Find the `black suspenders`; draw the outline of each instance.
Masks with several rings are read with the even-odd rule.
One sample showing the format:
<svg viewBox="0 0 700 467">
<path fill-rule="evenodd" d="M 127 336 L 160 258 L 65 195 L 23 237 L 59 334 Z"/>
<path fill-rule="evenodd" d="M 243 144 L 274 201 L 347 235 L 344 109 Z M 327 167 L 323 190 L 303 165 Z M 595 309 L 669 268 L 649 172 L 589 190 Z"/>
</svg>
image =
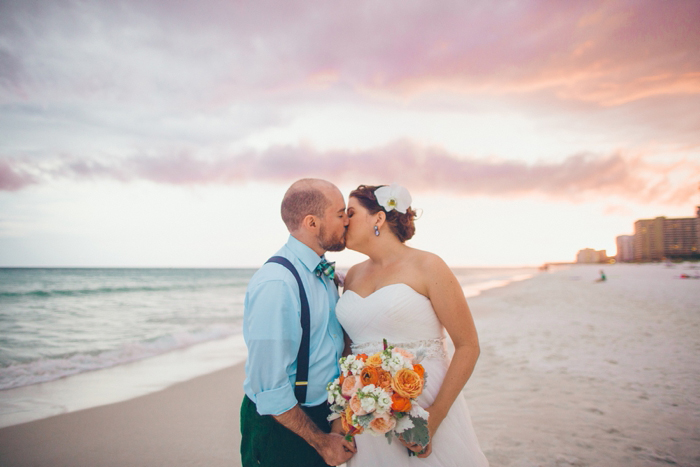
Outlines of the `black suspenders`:
<svg viewBox="0 0 700 467">
<path fill-rule="evenodd" d="M 266 263 L 273 262 L 281 265 L 287 268 L 294 276 L 298 284 L 301 306 L 301 315 L 302 337 L 300 346 L 297 357 L 297 368 L 295 388 L 294 392 L 297 400 L 300 404 L 305 404 L 308 381 L 309 360 L 310 338 L 310 312 L 308 300 L 300 277 L 296 269 L 288 259 L 280 256 L 273 256 Z"/>
</svg>

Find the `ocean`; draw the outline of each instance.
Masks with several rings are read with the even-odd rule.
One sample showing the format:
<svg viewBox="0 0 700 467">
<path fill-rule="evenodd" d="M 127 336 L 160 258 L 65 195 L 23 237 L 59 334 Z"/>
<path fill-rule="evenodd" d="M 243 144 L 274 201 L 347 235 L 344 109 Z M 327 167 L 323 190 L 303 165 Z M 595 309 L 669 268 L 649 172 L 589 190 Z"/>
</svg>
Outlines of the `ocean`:
<svg viewBox="0 0 700 467">
<path fill-rule="evenodd" d="M 246 356 L 241 334 L 245 289 L 255 269 L 244 269 L 0 268 L 0 426 L 46 415 L 127 398 L 160 389 L 174 383 L 242 361 Z M 475 296 L 482 291 L 532 277 L 536 268 L 454 268 L 467 298 Z M 105 398 L 77 401 L 75 388 L 92 384 L 109 374 L 119 375 Z M 58 392 L 68 394 L 69 401 L 46 400 Z"/>
</svg>

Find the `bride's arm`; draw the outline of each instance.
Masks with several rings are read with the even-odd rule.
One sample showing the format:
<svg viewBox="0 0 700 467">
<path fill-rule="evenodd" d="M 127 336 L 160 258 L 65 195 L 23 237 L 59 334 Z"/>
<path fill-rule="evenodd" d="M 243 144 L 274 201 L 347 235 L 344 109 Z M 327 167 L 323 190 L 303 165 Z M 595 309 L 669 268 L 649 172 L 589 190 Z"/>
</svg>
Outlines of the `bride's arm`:
<svg viewBox="0 0 700 467">
<path fill-rule="evenodd" d="M 480 352 L 477 332 L 461 286 L 449 267 L 437 255 L 427 254 L 425 267 L 420 269 L 424 274 L 424 283 L 430 300 L 439 320 L 448 333 L 454 344 L 455 351 L 445 377 L 433 404 L 427 409 L 430 413 L 428 425 L 431 437 L 434 435 L 455 400 L 461 392 L 473 371 Z"/>
</svg>

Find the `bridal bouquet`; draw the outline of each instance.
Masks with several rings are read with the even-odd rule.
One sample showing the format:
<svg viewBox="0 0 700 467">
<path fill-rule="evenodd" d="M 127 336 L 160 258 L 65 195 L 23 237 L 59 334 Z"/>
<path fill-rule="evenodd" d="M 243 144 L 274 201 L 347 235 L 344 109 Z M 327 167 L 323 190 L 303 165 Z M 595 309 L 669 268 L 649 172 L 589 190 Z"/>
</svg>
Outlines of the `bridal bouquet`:
<svg viewBox="0 0 700 467">
<path fill-rule="evenodd" d="M 328 421 L 340 418 L 347 440 L 366 431 L 374 435 L 384 434 L 390 444 L 394 435 L 400 436 L 409 443 L 416 443 L 425 447 L 429 441 L 429 435 L 427 423 L 428 413 L 414 401 L 422 392 L 427 376 L 418 359 L 412 354 L 403 349 L 388 345 L 384 339 L 384 350 L 373 355 L 360 354 L 343 357 L 339 360 L 341 375 L 327 385 L 328 399 L 332 413 Z"/>
</svg>

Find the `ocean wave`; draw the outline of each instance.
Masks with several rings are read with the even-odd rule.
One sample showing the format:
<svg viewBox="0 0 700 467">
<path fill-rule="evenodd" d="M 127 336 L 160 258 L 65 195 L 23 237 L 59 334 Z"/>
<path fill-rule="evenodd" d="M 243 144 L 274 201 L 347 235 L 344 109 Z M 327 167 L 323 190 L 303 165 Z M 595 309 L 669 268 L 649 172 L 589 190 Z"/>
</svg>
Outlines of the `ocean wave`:
<svg viewBox="0 0 700 467">
<path fill-rule="evenodd" d="M 48 289 L 50 290 L 39 289 L 27 291 L 14 292 L 10 291 L 0 291 L 0 298 L 13 298 L 28 297 L 47 298 L 65 296 L 83 296 L 118 293 L 151 292 L 157 292 L 183 290 L 190 291 L 212 288 L 235 287 L 244 287 L 246 283 L 231 281 L 233 282 L 193 284 L 189 284 L 185 285 L 181 284 L 164 286 L 129 286 L 88 288 L 72 289 Z"/>
<path fill-rule="evenodd" d="M 25 363 L 16 363 L 0 369 L 0 391 L 34 384 L 47 382 L 80 373 L 107 368 L 140 360 L 209 341 L 226 338 L 239 333 L 240 329 L 233 326 L 219 326 L 202 331 L 188 332 L 163 336 L 149 341 L 129 343 L 117 349 L 91 353 L 81 353 L 40 359 Z"/>
<path fill-rule="evenodd" d="M 506 286 L 514 282 L 518 282 L 532 278 L 535 274 L 519 274 L 503 279 L 497 279 L 474 283 L 462 286 L 463 292 L 467 298 L 478 296 L 478 295 L 487 290 Z"/>
</svg>

